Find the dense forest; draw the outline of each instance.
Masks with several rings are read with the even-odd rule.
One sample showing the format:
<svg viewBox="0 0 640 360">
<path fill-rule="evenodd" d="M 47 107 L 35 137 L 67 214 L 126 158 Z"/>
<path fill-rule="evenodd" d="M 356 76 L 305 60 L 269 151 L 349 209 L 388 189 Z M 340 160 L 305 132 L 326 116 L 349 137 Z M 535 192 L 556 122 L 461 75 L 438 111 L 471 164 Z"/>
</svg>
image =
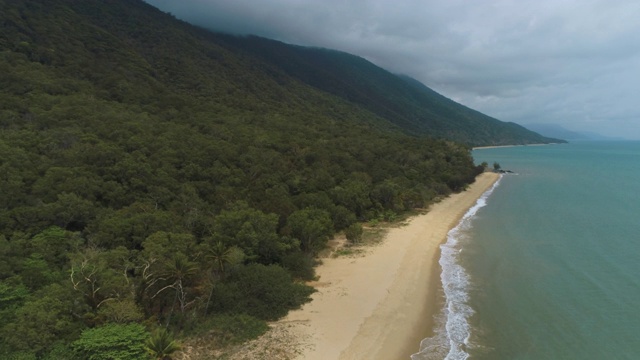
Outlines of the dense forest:
<svg viewBox="0 0 640 360">
<path fill-rule="evenodd" d="M 266 330 L 266 321 L 275 320 L 307 301 L 313 289 L 300 282 L 314 277 L 314 258 L 332 235 L 343 230 L 358 235 L 363 221 L 391 218 L 407 210 L 425 207 L 437 198 L 464 189 L 483 168 L 474 166 L 468 145 L 551 140 L 534 136 L 527 140 L 495 136 L 504 130 L 486 130 L 483 138 L 464 142 L 467 120 L 445 119 L 455 126 L 444 133 L 429 133 L 430 126 L 403 125 L 403 115 L 395 116 L 389 107 L 371 107 L 369 86 L 315 84 L 300 73 L 302 62 L 288 69 L 283 58 L 268 58 L 263 46 L 271 46 L 275 54 L 288 45 L 257 38 L 236 38 L 195 28 L 138 0 L 0 0 L 0 315 L 0 357 L 8 359 L 140 359 L 171 347 L 171 333 L 185 336 L 204 331 L 216 333 L 221 344 L 235 343 Z M 350 55 L 324 50 L 289 47 L 291 52 L 321 52 L 317 59 L 354 60 Z M 351 71 L 330 61 L 307 70 L 307 76 L 322 66 L 324 73 Z M 426 93 L 429 89 L 397 76 L 398 82 Z M 492 123 L 478 120 L 477 126 L 492 129 Z M 441 123 L 444 113 L 432 110 Z"/>
</svg>

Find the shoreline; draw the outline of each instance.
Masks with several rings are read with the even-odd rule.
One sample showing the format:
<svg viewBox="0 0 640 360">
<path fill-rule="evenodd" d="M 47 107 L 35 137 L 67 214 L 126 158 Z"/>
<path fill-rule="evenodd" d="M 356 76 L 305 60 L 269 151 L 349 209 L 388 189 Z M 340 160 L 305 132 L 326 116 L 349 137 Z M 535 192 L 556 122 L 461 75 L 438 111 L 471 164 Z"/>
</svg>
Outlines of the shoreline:
<svg viewBox="0 0 640 360">
<path fill-rule="evenodd" d="M 562 143 L 541 143 L 539 144 L 529 144 L 509 145 L 502 145 L 484 146 L 472 147 L 471 150 L 494 149 L 497 148 L 524 147 L 533 146 L 538 146 L 557 145 Z"/>
<path fill-rule="evenodd" d="M 291 311 L 285 318 L 273 324 L 274 328 L 282 328 L 294 338 L 289 340 L 298 345 L 298 350 L 295 359 L 315 360 L 334 359 L 410 359 L 410 355 L 419 351 L 420 341 L 434 332 L 434 317 L 440 310 L 442 305 L 439 261 L 441 244 L 445 242 L 450 229 L 456 226 L 467 211 L 499 178 L 498 174 L 483 172 L 465 192 L 454 194 L 431 206 L 427 213 L 413 217 L 400 227 L 390 229 L 382 243 L 365 250 L 368 254 L 357 257 L 326 258 L 316 270 L 320 280 L 315 284 L 317 292 L 312 295 L 313 300 L 298 310 Z"/>
</svg>

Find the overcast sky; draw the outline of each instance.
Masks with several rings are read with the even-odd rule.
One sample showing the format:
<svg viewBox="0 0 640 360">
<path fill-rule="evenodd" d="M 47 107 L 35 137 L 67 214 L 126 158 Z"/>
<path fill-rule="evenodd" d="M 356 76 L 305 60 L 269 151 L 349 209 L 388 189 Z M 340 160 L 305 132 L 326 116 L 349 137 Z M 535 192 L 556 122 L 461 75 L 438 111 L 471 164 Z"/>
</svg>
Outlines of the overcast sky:
<svg viewBox="0 0 640 360">
<path fill-rule="evenodd" d="M 293 0 L 145 0 L 151 4 L 184 20 L 210 29 L 241 34 L 254 34 L 295 44 L 332 48 L 361 56 L 390 71 L 410 75 L 447 97 L 501 120 L 519 123 L 555 123 L 575 131 L 593 131 L 604 135 L 640 139 L 640 1 L 627 0 Z"/>
</svg>

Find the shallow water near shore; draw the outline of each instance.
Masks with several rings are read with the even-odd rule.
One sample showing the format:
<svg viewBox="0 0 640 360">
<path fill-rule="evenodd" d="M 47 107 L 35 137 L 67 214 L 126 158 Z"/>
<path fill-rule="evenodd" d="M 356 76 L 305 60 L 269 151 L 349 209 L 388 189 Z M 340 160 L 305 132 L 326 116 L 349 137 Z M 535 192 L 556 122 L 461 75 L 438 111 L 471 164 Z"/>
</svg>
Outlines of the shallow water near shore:
<svg viewBox="0 0 640 360">
<path fill-rule="evenodd" d="M 640 142 L 576 142 L 578 143 L 544 146 L 485 149 L 473 151 L 476 162 L 497 162 L 516 174 L 504 176 L 491 194 L 482 198 L 456 229 L 451 231 L 447 243 L 442 245 L 443 288 L 446 302 L 434 337 L 423 341 L 421 354 L 413 355 L 412 360 L 444 359 L 636 359 L 640 350 L 640 343 L 636 333 L 640 328 L 638 305 L 640 293 Z"/>
</svg>

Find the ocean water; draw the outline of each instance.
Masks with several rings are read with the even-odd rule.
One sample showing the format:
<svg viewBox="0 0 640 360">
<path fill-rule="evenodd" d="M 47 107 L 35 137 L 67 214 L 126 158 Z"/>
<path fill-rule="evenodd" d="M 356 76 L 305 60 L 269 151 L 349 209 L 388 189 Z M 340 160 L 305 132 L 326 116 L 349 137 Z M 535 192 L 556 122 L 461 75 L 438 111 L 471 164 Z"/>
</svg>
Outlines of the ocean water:
<svg viewBox="0 0 640 360">
<path fill-rule="evenodd" d="M 640 142 L 577 142 L 568 144 L 487 149 L 474 150 L 476 162 L 497 163 L 515 173 L 503 176 L 495 187 L 483 196 L 451 233 L 443 246 L 441 259 L 444 305 L 434 337 L 423 341 L 420 353 L 411 356 L 413 360 L 444 359 L 640 359 Z"/>
</svg>

